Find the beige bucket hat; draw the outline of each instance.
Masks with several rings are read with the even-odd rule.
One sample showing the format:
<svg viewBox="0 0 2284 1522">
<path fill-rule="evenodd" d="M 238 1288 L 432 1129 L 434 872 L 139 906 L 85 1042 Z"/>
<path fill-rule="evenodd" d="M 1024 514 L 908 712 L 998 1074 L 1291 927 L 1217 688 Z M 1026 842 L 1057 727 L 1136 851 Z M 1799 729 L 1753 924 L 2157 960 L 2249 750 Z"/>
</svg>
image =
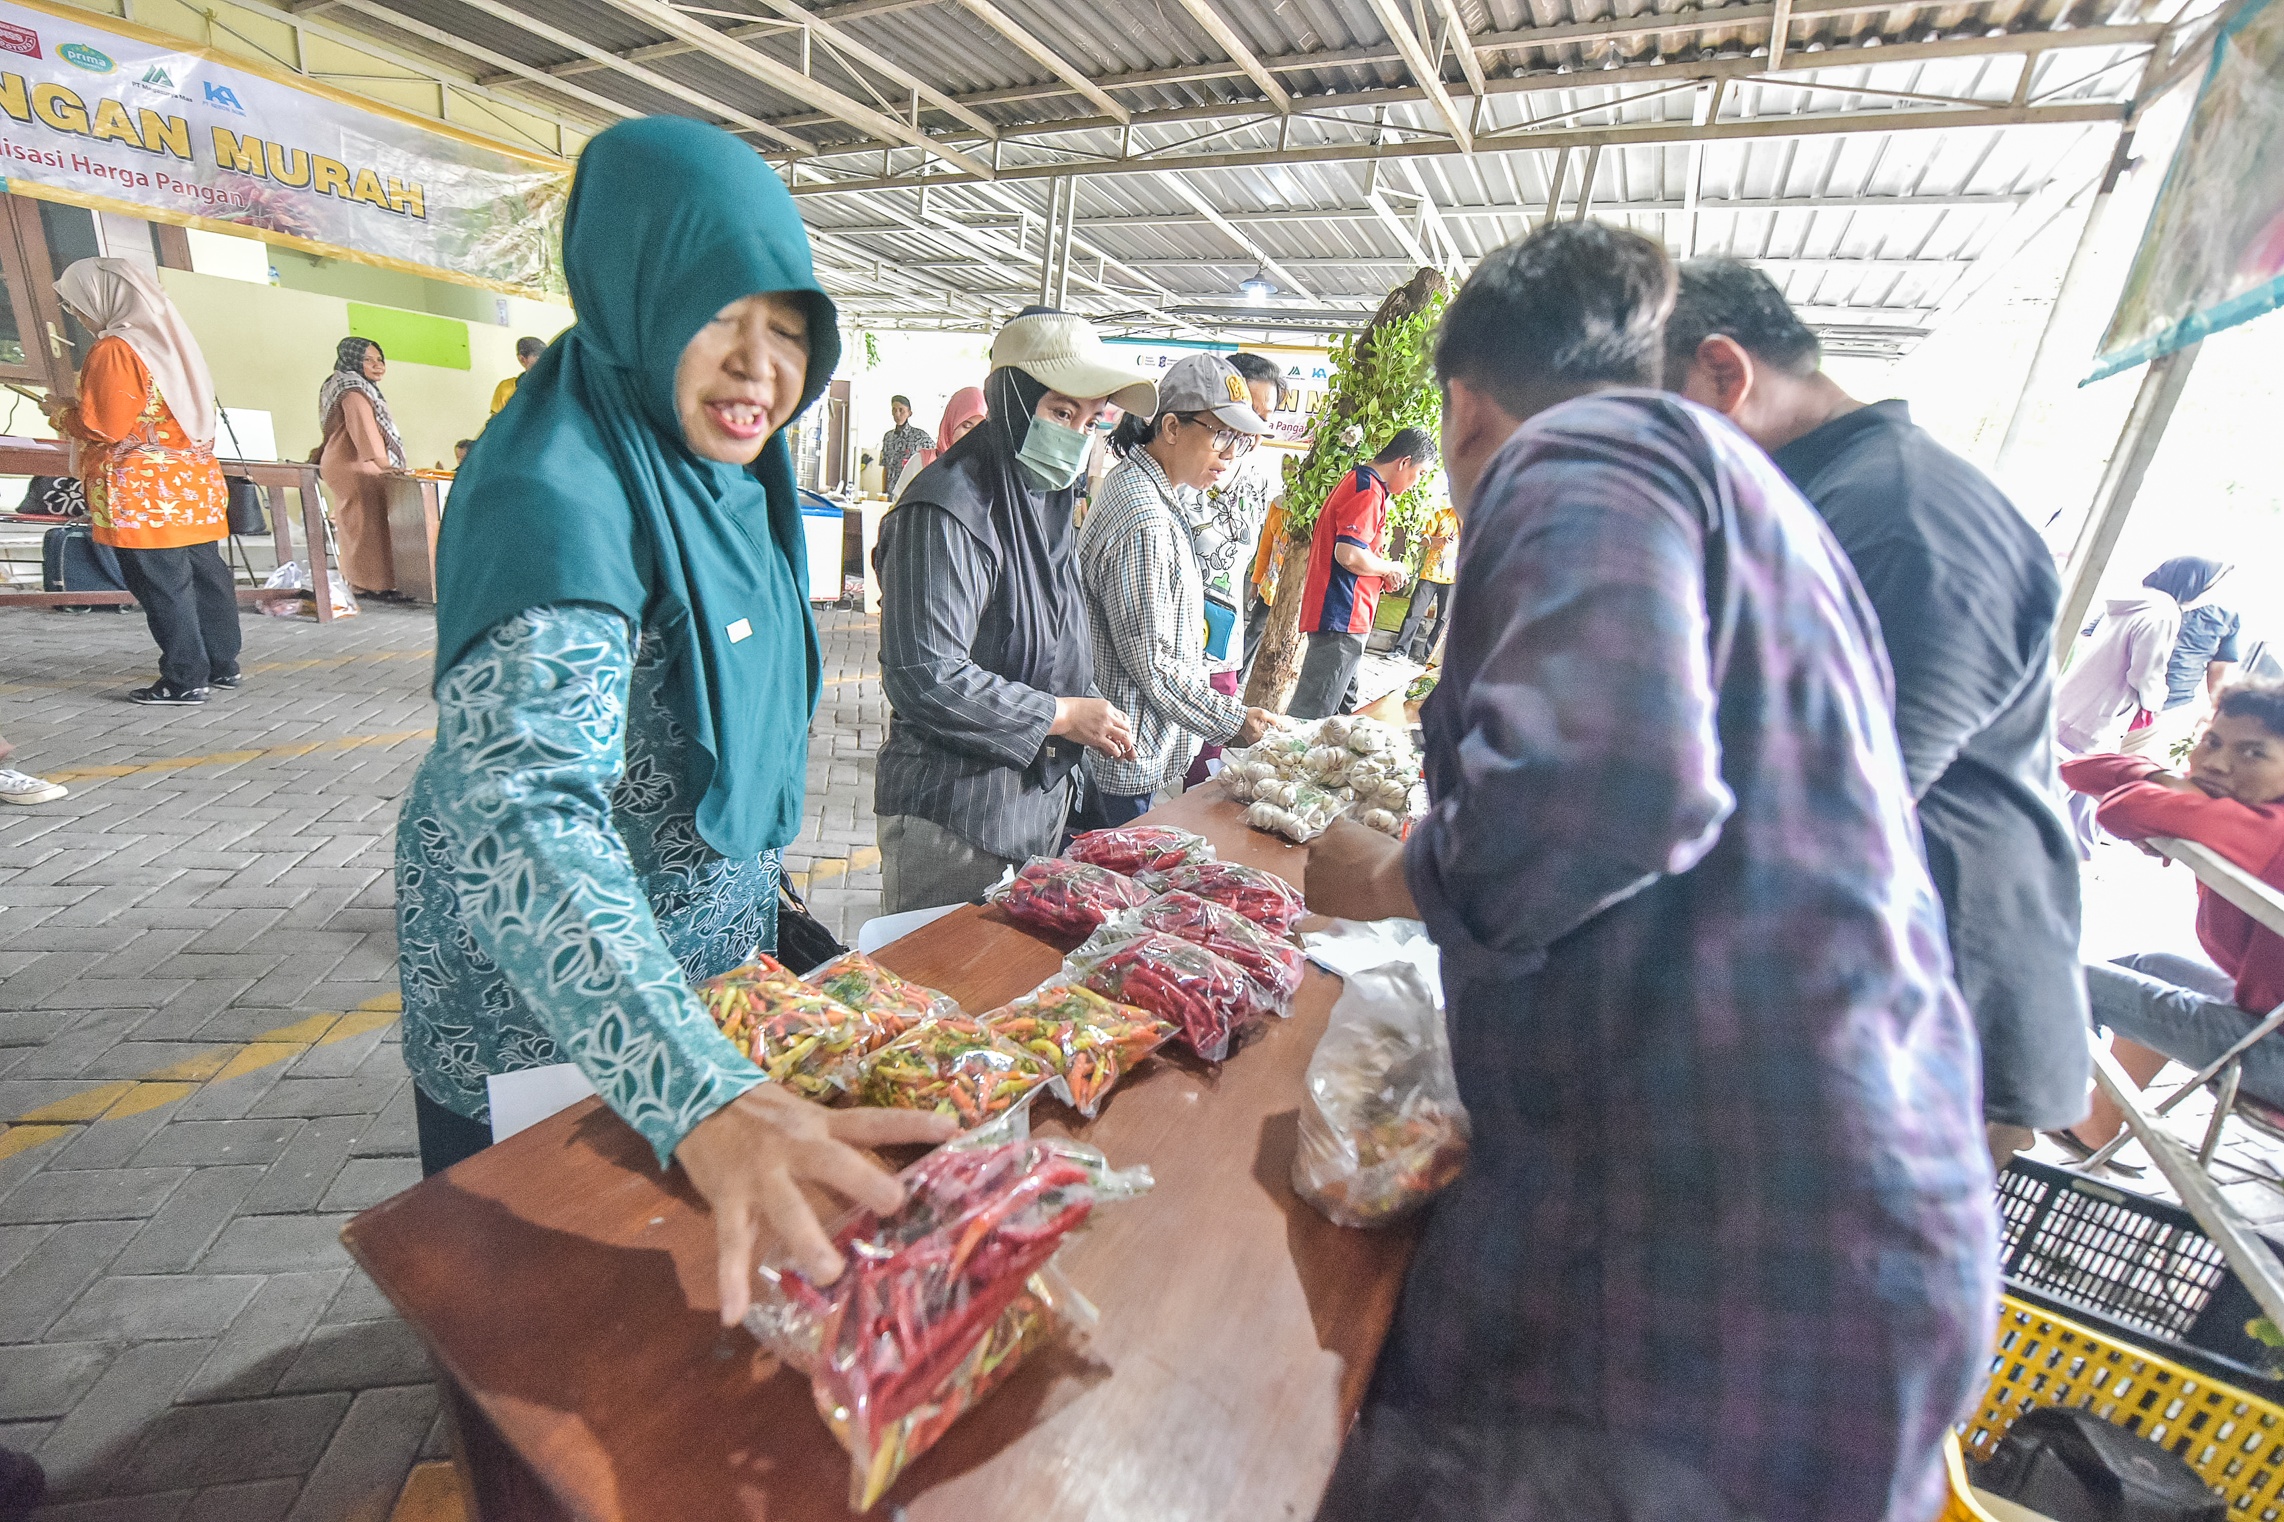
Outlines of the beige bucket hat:
<svg viewBox="0 0 2284 1522">
<path fill-rule="evenodd" d="M 1065 313 L 1041 313 L 1010 320 L 995 337 L 991 352 L 992 368 L 1013 366 L 1051 389 L 1076 398 L 1105 397 L 1118 408 L 1147 417 L 1155 414 L 1158 386 L 1151 380 L 1111 360 L 1092 325 L 1081 316 Z"/>
</svg>

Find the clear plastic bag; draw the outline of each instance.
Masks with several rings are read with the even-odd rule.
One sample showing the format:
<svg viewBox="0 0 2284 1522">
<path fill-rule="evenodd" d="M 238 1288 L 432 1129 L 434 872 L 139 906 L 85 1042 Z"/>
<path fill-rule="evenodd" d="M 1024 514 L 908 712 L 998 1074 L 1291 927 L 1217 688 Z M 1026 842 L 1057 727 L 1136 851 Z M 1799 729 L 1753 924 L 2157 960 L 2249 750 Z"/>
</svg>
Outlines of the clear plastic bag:
<svg viewBox="0 0 2284 1522">
<path fill-rule="evenodd" d="M 1097 1204 L 1133 1198 L 1152 1187 L 1147 1167 L 1113 1170 L 1098 1150 L 1056 1138 L 1003 1139 L 998 1129 L 945 1144 L 903 1172 L 907 1202 L 888 1220 L 861 1209 L 842 1219 L 832 1234 L 848 1265 L 830 1286 L 816 1286 L 791 1268 L 766 1267 L 746 1326 L 768 1350 L 809 1375 L 816 1407 L 852 1459 L 849 1506 L 861 1512 L 875 1505 L 909 1464 L 936 1443 L 955 1421 L 1007 1378 L 1029 1352 L 1066 1326 L 1091 1324 L 1094 1312 L 1060 1277 L 1051 1260 L 1063 1239 L 1086 1221 Z"/>
<path fill-rule="evenodd" d="M 1323 833 L 1337 819 L 1348 812 L 1354 803 L 1315 783 L 1281 781 L 1261 784 L 1255 791 L 1255 800 L 1247 808 L 1246 821 L 1251 827 L 1281 836 L 1296 844 L 1305 844 Z"/>
<path fill-rule="evenodd" d="M 809 1098 L 829 1098 L 849 1088 L 861 1059 L 888 1041 L 890 1033 L 879 1023 L 802 980 L 772 958 L 759 954 L 750 962 L 697 986 L 696 992 L 725 1036 L 773 1080 Z"/>
<path fill-rule="evenodd" d="M 1156 893 L 1182 891 L 1224 906 L 1273 934 L 1283 936 L 1308 912 L 1301 891 L 1277 875 L 1237 863 L 1217 861 L 1187 864 L 1161 873 L 1146 874 L 1142 882 Z"/>
<path fill-rule="evenodd" d="M 1105 931 L 1163 932 L 1197 944 L 1237 966 L 1251 978 L 1280 1017 L 1290 1014 L 1292 1000 L 1304 976 L 1306 957 L 1298 947 L 1263 931 L 1236 911 L 1195 895 L 1177 890 L 1165 893 L 1136 909 L 1121 912 L 1105 923 Z"/>
<path fill-rule="evenodd" d="M 1179 1026 L 1184 1040 L 1198 1056 L 1214 1063 L 1225 1059 L 1236 1031 L 1253 1019 L 1273 1013 L 1262 990 L 1242 970 L 1203 947 L 1159 931 L 1127 936 L 1109 929 L 1093 937 L 1066 960 L 1065 972 L 1072 980 L 1112 1000 L 1141 1009 Z"/>
<path fill-rule="evenodd" d="M 1406 961 L 1351 972 L 1308 1067 L 1292 1180 L 1295 1190 L 1336 1225 L 1382 1227 L 1410 1215 L 1459 1174 L 1465 1163 L 1470 1127 L 1458 1091 L 1442 1010 L 1422 971 Z"/>
<path fill-rule="evenodd" d="M 865 1060 L 854 1084 L 855 1101 L 864 1106 L 929 1110 L 955 1117 L 971 1128 L 1021 1105 L 1054 1077 L 1054 1070 L 1034 1054 L 1000 1037 L 981 1019 L 942 1018 L 918 1026 L 880 1048 Z"/>
<path fill-rule="evenodd" d="M 1133 879 L 1088 863 L 1061 858 L 1034 857 L 986 896 L 1019 922 L 1055 935 L 1080 936 L 1091 934 L 1111 913 L 1146 902 L 1152 893 Z"/>
<path fill-rule="evenodd" d="M 805 981 L 874 1019 L 894 1039 L 916 1026 L 939 1018 L 958 1017 L 964 1012 L 950 996 L 900 978 L 861 952 L 850 951 L 809 974 Z"/>
<path fill-rule="evenodd" d="M 1215 849 L 1205 837 L 1173 826 L 1137 825 L 1087 832 L 1076 836 L 1064 853 L 1065 857 L 1129 876 L 1145 871 L 1164 870 L 1190 862 L 1215 860 Z"/>
<path fill-rule="evenodd" d="M 1079 985 L 1056 982 L 986 1014 L 983 1021 L 998 1035 L 1027 1050 L 1054 1069 L 1060 1096 L 1086 1118 L 1095 1116 L 1105 1095 L 1125 1073 L 1179 1032 L 1172 1023 L 1143 1010 L 1115 1002 Z"/>
</svg>

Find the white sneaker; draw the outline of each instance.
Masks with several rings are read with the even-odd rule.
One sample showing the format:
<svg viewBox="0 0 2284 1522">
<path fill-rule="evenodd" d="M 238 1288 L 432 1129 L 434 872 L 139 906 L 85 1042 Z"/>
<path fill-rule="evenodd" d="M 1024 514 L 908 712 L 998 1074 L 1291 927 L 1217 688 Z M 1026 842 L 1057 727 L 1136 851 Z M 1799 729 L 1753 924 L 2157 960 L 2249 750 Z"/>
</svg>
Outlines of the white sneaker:
<svg viewBox="0 0 2284 1522">
<path fill-rule="evenodd" d="M 33 805 L 49 802 L 65 797 L 69 790 L 64 786 L 26 773 L 0 768 L 0 804 Z"/>
</svg>

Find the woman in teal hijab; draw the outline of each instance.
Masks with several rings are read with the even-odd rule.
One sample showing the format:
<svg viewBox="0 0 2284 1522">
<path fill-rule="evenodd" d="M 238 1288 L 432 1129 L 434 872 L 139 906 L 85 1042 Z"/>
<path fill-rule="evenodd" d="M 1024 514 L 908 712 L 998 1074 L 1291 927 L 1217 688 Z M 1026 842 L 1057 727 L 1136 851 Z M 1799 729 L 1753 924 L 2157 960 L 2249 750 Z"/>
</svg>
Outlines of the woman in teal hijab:
<svg viewBox="0 0 2284 1522">
<path fill-rule="evenodd" d="M 779 1089 L 720 1035 L 691 987 L 774 945 L 779 850 L 798 833 L 819 665 L 789 453 L 779 431 L 827 385 L 841 352 L 834 305 L 814 280 L 808 243 L 785 187 L 750 149 L 720 130 L 676 117 L 619 124 L 593 139 L 579 161 L 564 234 L 566 277 L 581 320 L 547 349 L 476 443 L 459 475 L 438 544 L 437 740 L 409 790 L 398 829 L 397 880 L 405 1059 L 413 1074 L 424 1171 L 435 1172 L 489 1143 L 489 1076 L 567 1061 L 713 1205 L 721 1241 L 724 1322 L 742 1315 L 762 1222 L 829 1278 L 839 1261 L 796 1186 L 819 1181 L 876 1208 L 894 1208 L 899 1188 L 855 1146 L 941 1138 L 945 1123 L 894 1111 L 830 1112 Z"/>
</svg>

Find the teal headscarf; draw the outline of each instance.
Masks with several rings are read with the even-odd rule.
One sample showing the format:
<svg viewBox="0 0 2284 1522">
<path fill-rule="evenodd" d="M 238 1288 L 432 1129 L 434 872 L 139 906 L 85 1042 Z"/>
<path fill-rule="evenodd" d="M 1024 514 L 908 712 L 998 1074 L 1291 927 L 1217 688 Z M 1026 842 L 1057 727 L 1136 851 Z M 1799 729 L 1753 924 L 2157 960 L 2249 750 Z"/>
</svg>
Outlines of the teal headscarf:
<svg viewBox="0 0 2284 1522">
<path fill-rule="evenodd" d="M 808 726 L 820 685 L 818 642 L 806 598 L 805 553 L 791 460 L 782 435 L 772 437 L 750 470 L 708 461 L 684 446 L 673 399 L 674 374 L 687 342 L 724 307 L 753 293 L 796 292 L 808 310 L 809 366 L 796 416 L 828 385 L 841 351 L 835 307 L 815 281 L 808 241 L 786 187 L 750 148 L 719 129 L 677 117 L 629 120 L 594 137 L 581 155 L 564 228 L 565 273 L 579 318 L 520 379 L 513 401 L 485 428 L 457 477 L 438 539 L 438 682 L 491 627 L 531 607 L 577 602 L 612 608 L 666 642 L 666 697 L 690 742 L 690 784 L 703 795 L 695 822 L 705 841 L 727 857 L 747 857 L 794 840 L 801 824 Z"/>
</svg>

